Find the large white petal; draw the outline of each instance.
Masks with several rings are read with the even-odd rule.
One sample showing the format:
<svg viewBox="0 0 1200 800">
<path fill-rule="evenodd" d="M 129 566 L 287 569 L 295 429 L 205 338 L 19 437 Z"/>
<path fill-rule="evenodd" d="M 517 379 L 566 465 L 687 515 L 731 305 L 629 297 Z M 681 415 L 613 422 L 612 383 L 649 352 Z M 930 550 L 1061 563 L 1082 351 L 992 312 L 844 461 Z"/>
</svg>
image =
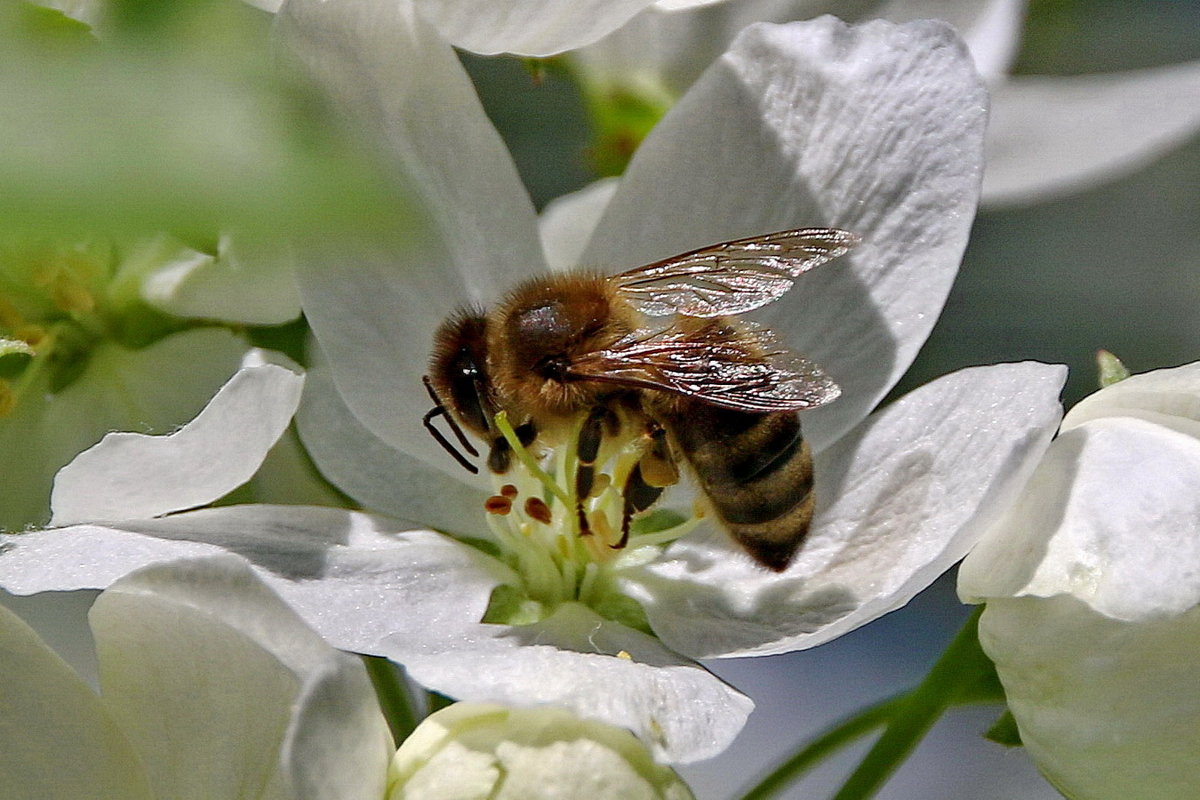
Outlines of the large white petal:
<svg viewBox="0 0 1200 800">
<path fill-rule="evenodd" d="M 307 374 L 304 395 L 296 421 L 303 442 L 323 475 L 337 487 L 367 508 L 427 527 L 467 536 L 487 535 L 483 519 L 485 498 L 492 493 L 486 487 L 486 479 L 468 481 L 471 477 L 427 435 L 429 452 L 442 455 L 444 471 L 431 469 L 428 464 L 387 445 L 368 431 L 346 406 L 332 381 L 327 366 L 316 366 Z"/>
<path fill-rule="evenodd" d="M 655 0 L 494 0 L 484 3 L 467 0 L 414 0 L 421 14 L 431 21 L 443 36 L 457 46 L 483 54 L 510 53 L 529 56 L 548 56 L 591 43 L 619 27 L 640 11 L 652 4 Z"/>
<path fill-rule="evenodd" d="M 3 678 L 0 682 L 0 782 L 7 800 L 77 800 L 84 797 L 121 798 L 125 800 L 149 800 L 153 797 L 145 771 L 131 745 L 95 693 L 14 613 L 0 606 L 0 661 L 3 665 Z"/>
<path fill-rule="evenodd" d="M 1137 418 L 1098 418 L 1060 434 L 1019 499 L 965 560 L 959 574 L 959 592 L 969 602 L 989 601 L 994 597 L 1074 595 L 1100 613 L 1120 620 L 1139 620 L 1179 614 L 1200 603 L 1200 441 L 1193 437 Z"/>
<path fill-rule="evenodd" d="M 415 680 L 459 699 L 496 702 L 518 706 L 546 704 L 568 707 L 585 718 L 596 719 L 632 730 L 663 760 L 684 763 L 714 756 L 726 748 L 743 726 L 754 703 L 699 666 L 666 648 L 655 638 L 604 619 L 582 605 L 566 604 L 541 623 L 520 627 L 478 624 L 488 596 L 476 593 L 469 613 L 456 617 L 457 625 L 419 630 L 413 627 L 382 642 L 383 653 L 403 662 Z"/>
<path fill-rule="evenodd" d="M 264 362 L 261 352 L 252 351 L 240 369 L 195 419 L 170 436 L 151 436 L 135 433 L 112 433 L 75 459 L 56 476 L 52 499 L 53 525 L 151 517 L 209 503 L 249 480 L 288 425 L 299 403 L 304 378 L 287 368 Z"/>
<path fill-rule="evenodd" d="M 630 572 L 631 591 L 642 601 L 655 632 L 673 649 L 697 657 L 759 655 L 807 648 L 823 643 L 907 603 L 967 552 L 1024 482 L 1049 440 L 1062 414 L 1056 398 L 1066 374 L 1063 367 L 1028 363 L 966 369 L 923 387 L 871 417 L 815 460 L 817 511 L 809 537 L 792 566 L 782 574 L 768 573 L 739 551 L 722 532 L 681 540 L 639 574 Z"/>
<path fill-rule="evenodd" d="M 805 414 L 813 447 L 821 448 L 863 418 L 905 370 L 934 323 L 957 270 L 973 218 L 978 195 L 987 98 L 964 47 L 947 25 L 929 21 L 900 26 L 879 22 L 853 27 L 828 17 L 811 22 L 749 27 L 665 117 L 637 151 L 583 258 L 584 263 L 630 267 L 710 243 L 792 227 L 829 224 L 859 233 L 864 241 L 852 254 L 805 276 L 788 296 L 765 309 L 762 316 L 788 343 L 823 366 L 844 390 L 839 401 Z"/>
<path fill-rule="evenodd" d="M 1006 73 L 1017 53 L 1027 0 L 890 0 L 875 12 L 882 18 L 898 22 L 934 18 L 948 22 L 960 32 L 970 50 L 976 66 L 981 75 L 990 81 L 997 81 Z"/>
<path fill-rule="evenodd" d="M 546 205 L 539 218 L 539 230 L 549 267 L 554 270 L 566 270 L 583 265 L 579 261 L 598 222 L 617 188 L 619 180 L 615 178 L 607 178 L 596 181 L 581 189 L 555 199 Z"/>
<path fill-rule="evenodd" d="M 519 279 L 545 270 L 534 209 L 500 137 L 487 118 L 455 53 L 404 3 L 379 3 L 366 0 L 291 0 L 276 17 L 278 39 L 357 130 L 379 147 L 388 168 L 411 199 L 412 213 L 377 238 L 306 243 L 297 256 L 301 295 L 307 318 L 330 361 L 341 396 L 366 427 L 389 444 L 436 465 L 442 454 L 431 448 L 417 411 L 429 405 L 420 380 L 437 326 L 458 305 L 489 302 Z"/>
<path fill-rule="evenodd" d="M 979 624 L 980 642 L 995 663 L 1011 710 L 1017 722 L 1024 747 L 1048 779 L 1067 796 L 1097 800 L 1183 800 L 1194 797 L 1200 781 L 1200 724 L 1200 693 L 1194 689 L 1200 682 L 1200 608 L 1193 608 L 1174 618 L 1132 623 L 1110 619 L 1072 597 L 1046 598 L 1000 598 L 989 600 Z"/>
<path fill-rule="evenodd" d="M 113 343 L 100 343 L 92 353 L 87 367 L 77 380 L 58 393 L 51 393 L 43 381 L 35 383 L 19 402 L 13 415 L 0 422 L 0 528 L 19 529 L 29 524 L 45 524 L 50 515 L 49 503 L 54 475 L 79 452 L 97 443 L 105 434 L 116 429 L 167 433 L 196 415 L 237 368 L 246 348 L 244 340 L 225 329 L 205 328 L 176 333 L 140 350 L 131 350 Z"/>
<path fill-rule="evenodd" d="M 330 797 L 297 792 L 280 773 L 281 744 L 294 728 L 296 712 L 342 740 L 323 752 L 347 755 L 341 760 L 326 757 L 304 769 L 326 773 L 326 780 L 346 787 L 345 798 L 381 797 L 389 758 L 388 734 L 363 667 L 354 658 L 331 649 L 252 573 L 241 559 L 227 556 L 148 568 L 121 579 L 98 598 L 89 617 L 97 640 L 103 696 L 149 768 L 159 798 L 224 798 L 255 797 L 281 785 L 294 797 Z M 340 696 L 346 708 L 335 709 L 326 702 L 311 702 L 314 688 L 319 696 L 331 691 Z M 361 724 L 353 727 L 336 724 L 351 719 Z"/>
<path fill-rule="evenodd" d="M 1132 72 L 1081 76 L 1015 76 L 995 90 L 987 142 L 987 168 L 984 181 L 983 201 L 995 206 L 1041 202 L 1094 186 L 1136 169 L 1200 133 L 1200 61 Z"/>
<path fill-rule="evenodd" d="M 1136 417 L 1160 424 L 1200 438 L 1200 361 L 1175 368 L 1157 370 L 1132 376 L 1086 397 L 1068 411 L 1061 426 L 1064 431 L 1098 418 L 1118 416 Z"/>
</svg>

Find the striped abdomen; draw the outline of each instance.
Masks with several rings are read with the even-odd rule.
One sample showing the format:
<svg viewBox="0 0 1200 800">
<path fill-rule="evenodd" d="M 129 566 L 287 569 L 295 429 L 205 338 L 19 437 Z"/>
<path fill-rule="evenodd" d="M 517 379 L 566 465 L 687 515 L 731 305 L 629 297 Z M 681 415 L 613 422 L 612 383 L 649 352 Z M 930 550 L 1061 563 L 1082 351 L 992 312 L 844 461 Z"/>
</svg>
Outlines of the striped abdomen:
<svg viewBox="0 0 1200 800">
<path fill-rule="evenodd" d="M 657 418 L 665 425 L 678 451 L 692 466 L 695 476 L 727 530 L 742 547 L 761 564 L 778 572 L 786 568 L 808 533 L 814 506 L 812 461 L 809 447 L 802 437 L 797 412 L 752 413 L 723 408 L 692 399 L 678 398 L 655 409 Z"/>
</svg>

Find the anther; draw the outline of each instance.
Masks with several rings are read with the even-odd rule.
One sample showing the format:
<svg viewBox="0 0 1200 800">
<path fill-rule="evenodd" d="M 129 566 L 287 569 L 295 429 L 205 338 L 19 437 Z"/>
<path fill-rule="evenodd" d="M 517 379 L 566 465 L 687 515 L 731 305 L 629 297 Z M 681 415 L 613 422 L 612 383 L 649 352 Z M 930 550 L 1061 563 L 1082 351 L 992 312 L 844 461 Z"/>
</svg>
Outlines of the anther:
<svg viewBox="0 0 1200 800">
<path fill-rule="evenodd" d="M 500 495 L 506 498 L 512 499 L 518 496 L 519 492 L 516 486 L 512 484 L 504 484 L 500 489 Z"/>
<path fill-rule="evenodd" d="M 524 511 L 527 516 L 545 525 L 549 525 L 552 520 L 552 515 L 549 507 L 541 498 L 534 496 L 527 498 L 524 504 Z"/>
<path fill-rule="evenodd" d="M 510 498 L 498 495 L 488 497 L 484 504 L 485 511 L 490 514 L 503 516 L 509 514 L 512 508 L 512 503 Z"/>
</svg>

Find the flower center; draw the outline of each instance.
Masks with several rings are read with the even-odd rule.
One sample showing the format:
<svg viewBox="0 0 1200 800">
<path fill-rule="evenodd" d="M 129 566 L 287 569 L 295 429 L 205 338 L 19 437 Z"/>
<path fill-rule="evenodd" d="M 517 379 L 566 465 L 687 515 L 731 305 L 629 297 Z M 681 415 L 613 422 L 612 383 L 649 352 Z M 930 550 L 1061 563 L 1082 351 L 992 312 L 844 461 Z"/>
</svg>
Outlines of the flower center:
<svg viewBox="0 0 1200 800">
<path fill-rule="evenodd" d="M 516 571 L 520 584 L 497 586 L 483 621 L 510 624 L 529 624 L 545 618 L 561 603 L 580 602 L 607 618 L 650 632 L 642 607 L 620 589 L 620 571 L 655 559 L 666 544 L 691 531 L 703 517 L 694 511 L 688 518 L 668 509 L 644 509 L 633 513 L 626 497 L 632 487 L 630 477 L 646 455 L 645 436 L 633 426 L 622 425 L 616 435 L 606 436 L 596 460 L 585 465 L 579 457 L 577 443 L 584 416 L 575 421 L 563 446 L 535 451 L 522 445 L 502 411 L 495 421 L 517 458 L 507 474 L 493 477 L 495 493 L 484 502 L 487 521 L 500 550 L 501 559 Z M 576 495 L 581 469 L 593 471 L 585 497 Z"/>
</svg>

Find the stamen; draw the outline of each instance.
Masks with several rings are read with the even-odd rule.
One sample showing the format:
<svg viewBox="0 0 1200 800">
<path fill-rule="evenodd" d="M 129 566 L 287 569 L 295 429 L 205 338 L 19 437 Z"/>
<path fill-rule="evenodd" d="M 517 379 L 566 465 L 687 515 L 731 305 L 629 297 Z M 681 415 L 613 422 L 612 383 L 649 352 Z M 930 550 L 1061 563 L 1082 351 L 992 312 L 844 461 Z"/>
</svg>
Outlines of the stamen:
<svg viewBox="0 0 1200 800">
<path fill-rule="evenodd" d="M 499 491 L 500 495 L 506 498 L 512 499 L 518 496 L 519 492 L 516 486 L 512 484 L 504 484 Z"/>
<path fill-rule="evenodd" d="M 509 422 L 505 411 L 501 411 L 495 417 L 495 422 L 498 429 L 508 443 L 513 452 L 521 463 L 531 475 L 538 479 L 552 494 L 566 505 L 571 505 L 571 498 L 540 466 L 520 441 L 517 435 Z"/>
</svg>

